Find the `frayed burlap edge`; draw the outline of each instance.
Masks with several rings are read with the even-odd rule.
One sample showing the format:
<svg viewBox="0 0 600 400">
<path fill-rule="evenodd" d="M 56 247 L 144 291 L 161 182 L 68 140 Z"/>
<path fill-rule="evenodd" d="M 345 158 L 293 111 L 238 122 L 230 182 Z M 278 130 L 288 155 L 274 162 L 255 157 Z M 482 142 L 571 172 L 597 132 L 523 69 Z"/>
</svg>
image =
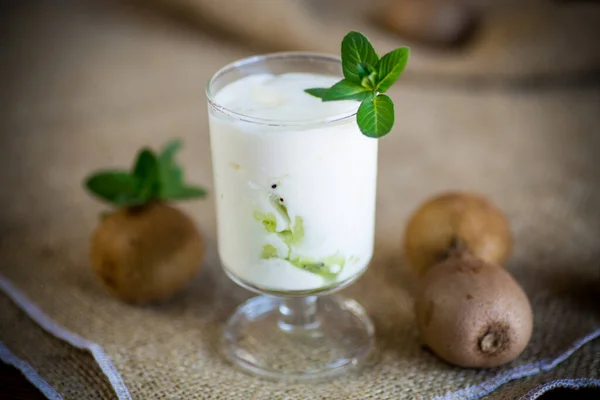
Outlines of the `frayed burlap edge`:
<svg viewBox="0 0 600 400">
<path fill-rule="evenodd" d="M 43 330 L 59 339 L 64 341 L 79 349 L 88 351 L 92 356 L 114 390 L 119 400 L 132 400 L 131 396 L 121 377 L 109 357 L 100 345 L 93 343 L 58 325 L 51 319 L 35 304 L 29 299 L 8 280 L 0 274 L 0 289 Z M 0 342 L 0 358 L 19 369 L 42 393 L 51 399 L 62 398 L 31 366 L 16 356 Z"/>
</svg>

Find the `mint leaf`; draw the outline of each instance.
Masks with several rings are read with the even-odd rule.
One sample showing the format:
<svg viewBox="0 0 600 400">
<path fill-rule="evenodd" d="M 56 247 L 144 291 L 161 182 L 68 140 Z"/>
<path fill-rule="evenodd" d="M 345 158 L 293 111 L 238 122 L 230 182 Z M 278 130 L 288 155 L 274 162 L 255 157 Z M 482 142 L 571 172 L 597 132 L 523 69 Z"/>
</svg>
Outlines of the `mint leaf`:
<svg viewBox="0 0 600 400">
<path fill-rule="evenodd" d="M 377 72 L 374 67 L 368 64 L 364 63 L 359 63 L 357 67 L 358 71 L 358 74 L 361 79 L 361 85 L 366 88 L 375 92 L 375 88 L 377 81 Z"/>
<path fill-rule="evenodd" d="M 175 154 L 179 151 L 182 146 L 182 142 L 176 139 L 175 140 L 169 141 L 163 148 L 160 153 L 159 158 L 161 162 L 174 163 Z"/>
<path fill-rule="evenodd" d="M 360 130 L 366 136 L 376 138 L 383 137 L 391 131 L 394 123 L 394 106 L 392 100 L 384 94 L 397 80 L 403 72 L 406 66 L 410 51 L 409 47 L 401 47 L 386 54 L 380 59 L 369 40 L 359 32 L 351 31 L 342 39 L 341 50 L 342 68 L 344 79 L 329 88 L 316 88 L 306 89 L 305 92 L 319 98 L 323 101 L 354 100 L 362 101 L 357 113 L 357 122 Z"/>
<path fill-rule="evenodd" d="M 133 174 L 137 179 L 138 182 L 137 195 L 141 198 L 149 200 L 159 195 L 160 189 L 159 169 L 157 156 L 149 149 L 142 149 L 139 153 L 134 167 Z"/>
<path fill-rule="evenodd" d="M 176 189 L 173 189 L 170 191 L 166 200 L 184 200 L 206 196 L 207 192 L 206 190 L 200 187 L 192 186 L 182 186 Z"/>
<path fill-rule="evenodd" d="M 362 63 L 374 66 L 378 63 L 379 58 L 372 45 L 369 41 L 363 34 L 353 31 L 351 31 L 346 35 L 342 41 L 341 48 L 342 68 L 344 77 L 348 80 L 357 84 L 361 84 L 362 79 L 359 73 L 359 64 Z"/>
<path fill-rule="evenodd" d="M 138 191 L 141 184 L 139 180 L 128 172 L 119 170 L 109 171 L 108 170 L 96 173 L 87 178 L 85 182 L 86 188 L 97 197 L 108 202 L 118 206 L 127 206 L 140 205 L 145 203 L 146 199 L 138 195 Z"/>
<path fill-rule="evenodd" d="M 369 76 L 362 78 L 361 85 L 366 88 L 372 91 L 376 94 L 376 92 L 374 89 L 376 85 L 377 74 L 378 73 L 374 72 L 369 75 Z"/>
<path fill-rule="evenodd" d="M 372 90 L 352 82 L 346 79 L 344 79 L 335 84 L 329 89 L 327 91 L 322 98 L 323 101 L 348 100 L 352 99 L 361 101 L 365 100 L 369 100 L 373 98 L 374 94 Z"/>
<path fill-rule="evenodd" d="M 304 91 L 309 94 L 315 97 L 319 98 L 323 98 L 329 89 L 325 88 L 311 88 L 309 89 L 305 89 Z"/>
<path fill-rule="evenodd" d="M 382 93 L 387 91 L 400 76 L 404 70 L 408 60 L 409 54 L 409 48 L 405 47 L 401 47 L 390 52 L 384 55 L 379 62 L 376 67 L 379 81 L 375 88 L 377 91 Z"/>
<path fill-rule="evenodd" d="M 159 156 L 159 170 L 161 186 L 160 197 L 163 199 L 168 199 L 183 186 L 183 172 L 180 166 L 175 162 L 175 154 L 181 147 L 181 142 L 178 140 L 173 140 L 164 146 Z"/>
<path fill-rule="evenodd" d="M 379 138 L 384 136 L 390 132 L 394 122 L 394 108 L 392 100 L 386 95 L 380 94 L 371 101 L 364 101 L 360 106 L 357 113 L 357 123 L 362 133 L 366 136 L 374 138 Z"/>
<path fill-rule="evenodd" d="M 202 187 L 189 186 L 184 183 L 184 176 L 182 168 L 178 164 L 175 159 L 176 154 L 182 146 L 181 140 L 173 140 L 166 144 L 163 148 L 159 156 L 159 160 L 160 190 L 159 197 L 164 200 L 184 200 L 206 196 L 207 192 Z"/>
<path fill-rule="evenodd" d="M 119 170 L 110 170 L 100 171 L 86 178 L 84 184 L 91 193 L 101 199 L 120 207 L 143 205 L 153 200 L 182 200 L 203 197 L 208 193 L 203 188 L 185 184 L 183 180 L 183 172 L 181 168 L 175 161 L 175 154 L 181 146 L 179 139 L 167 143 L 158 156 L 150 148 L 142 148 L 138 153 L 134 164 L 130 172 Z"/>
<path fill-rule="evenodd" d="M 362 80 L 364 77 L 368 77 L 372 73 L 375 71 L 374 67 L 366 63 L 362 62 L 357 64 L 357 71 L 360 79 Z"/>
<path fill-rule="evenodd" d="M 133 170 L 132 172 L 134 176 L 138 177 L 139 179 L 143 179 L 150 174 L 153 174 L 157 166 L 157 161 L 156 157 L 152 151 L 148 148 L 144 148 L 137 155 Z"/>
</svg>

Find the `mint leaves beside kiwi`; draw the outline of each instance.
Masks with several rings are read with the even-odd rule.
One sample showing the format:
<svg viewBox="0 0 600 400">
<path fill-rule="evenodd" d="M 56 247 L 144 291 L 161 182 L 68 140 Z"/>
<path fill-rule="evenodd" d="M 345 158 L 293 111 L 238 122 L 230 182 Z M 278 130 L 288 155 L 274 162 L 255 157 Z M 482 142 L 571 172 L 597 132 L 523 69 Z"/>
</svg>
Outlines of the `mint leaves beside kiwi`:
<svg viewBox="0 0 600 400">
<path fill-rule="evenodd" d="M 385 136 L 390 132 L 395 122 L 394 107 L 393 101 L 384 93 L 399 79 L 407 64 L 410 51 L 409 47 L 401 47 L 389 52 L 380 58 L 366 36 L 358 32 L 351 31 L 342 39 L 341 50 L 342 67 L 344 78 L 329 88 L 314 88 L 306 89 L 305 92 L 324 101 L 356 100 L 361 102 L 357 115 L 357 123 L 362 133 L 367 137 L 378 138 Z"/>
<path fill-rule="evenodd" d="M 205 249 L 204 239 L 192 218 L 167 202 L 206 196 L 206 191 L 202 188 L 185 184 L 182 168 L 175 160 L 175 155 L 182 145 L 177 139 L 168 143 L 158 154 L 148 148 L 139 149 L 132 170 L 108 169 L 95 172 L 85 178 L 84 185 L 94 196 L 115 206 L 116 210 L 105 212 L 92 234 L 90 250 L 91 265 L 97 276 L 107 290 L 123 301 L 140 304 L 161 301 L 183 289 L 201 267 Z"/>
<path fill-rule="evenodd" d="M 131 170 L 104 170 L 93 173 L 85 179 L 85 187 L 95 196 L 118 207 L 140 206 L 156 200 L 161 201 L 178 201 L 204 197 L 207 193 L 205 189 L 185 183 L 183 171 L 176 161 L 175 156 L 183 144 L 178 140 L 174 140 L 167 143 L 158 154 L 149 148 L 144 148 L 139 151 L 134 164 Z"/>
</svg>

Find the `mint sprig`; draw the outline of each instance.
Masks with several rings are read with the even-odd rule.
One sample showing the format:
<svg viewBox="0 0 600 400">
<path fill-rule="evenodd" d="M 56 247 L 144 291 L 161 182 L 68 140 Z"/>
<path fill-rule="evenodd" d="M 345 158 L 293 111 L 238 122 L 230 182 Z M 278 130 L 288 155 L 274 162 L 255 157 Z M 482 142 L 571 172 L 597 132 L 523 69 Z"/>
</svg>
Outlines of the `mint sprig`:
<svg viewBox="0 0 600 400">
<path fill-rule="evenodd" d="M 394 124 L 394 103 L 388 96 L 383 94 L 397 81 L 403 72 L 408 61 L 410 51 L 409 47 L 401 47 L 389 52 L 380 58 L 365 35 L 351 30 L 344 38 L 341 45 L 342 71 L 345 78 L 328 88 L 315 88 L 305 89 L 306 93 L 319 98 L 323 101 L 356 100 L 361 102 L 357 114 L 357 123 L 362 133 L 366 136 L 374 138 L 379 138 L 389 134 Z"/>
<path fill-rule="evenodd" d="M 346 79 L 343 79 L 324 92 L 321 98 L 324 101 L 346 100 L 351 99 L 363 101 L 364 100 L 371 100 L 374 94 L 373 90 L 356 83 L 350 81 Z"/>
<path fill-rule="evenodd" d="M 98 171 L 90 175 L 85 179 L 84 184 L 89 192 L 100 199 L 119 207 L 141 206 L 152 201 L 176 201 L 204 197 L 207 193 L 203 188 L 186 184 L 184 180 L 183 169 L 176 163 L 175 154 L 181 147 L 181 141 L 173 140 L 165 145 L 158 155 L 149 148 L 143 148 L 138 152 L 135 162 L 131 171 L 123 170 L 106 170 Z"/>
</svg>

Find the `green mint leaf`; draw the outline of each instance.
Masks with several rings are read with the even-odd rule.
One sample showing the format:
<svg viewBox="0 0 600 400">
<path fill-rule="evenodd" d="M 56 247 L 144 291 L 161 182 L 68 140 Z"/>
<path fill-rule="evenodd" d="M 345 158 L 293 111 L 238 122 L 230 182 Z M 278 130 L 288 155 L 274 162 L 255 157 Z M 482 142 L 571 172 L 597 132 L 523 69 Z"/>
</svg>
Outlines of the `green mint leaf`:
<svg viewBox="0 0 600 400">
<path fill-rule="evenodd" d="M 97 197 L 103 200 L 118 206 L 126 206 L 141 205 L 145 203 L 146 199 L 138 195 L 138 190 L 141 184 L 137 177 L 126 171 L 115 170 L 111 171 L 106 171 L 101 171 L 90 176 L 85 181 L 85 185 L 88 190 Z"/>
<path fill-rule="evenodd" d="M 361 79 L 361 85 L 366 88 L 374 91 L 378 78 L 378 74 L 374 67 L 368 64 L 364 63 L 359 63 L 357 67 L 358 69 L 358 74 Z"/>
<path fill-rule="evenodd" d="M 183 184 L 183 171 L 175 162 L 174 156 L 181 146 L 181 141 L 175 140 L 168 143 L 158 156 L 149 148 L 142 148 L 138 153 L 134 164 L 130 172 L 119 170 L 110 170 L 100 171 L 91 175 L 85 179 L 84 184 L 91 193 L 101 199 L 120 207 L 143 205 L 154 199 L 167 200 L 180 200 L 203 197 L 207 194 L 204 188 Z"/>
<path fill-rule="evenodd" d="M 375 87 L 375 90 L 382 93 L 387 91 L 400 76 L 404 70 L 407 63 L 410 51 L 408 47 L 401 47 L 390 52 L 384 55 L 376 66 L 379 81 Z"/>
<path fill-rule="evenodd" d="M 325 95 L 329 89 L 325 88 L 311 88 L 309 89 L 305 89 L 305 92 L 315 97 L 320 98 L 322 99 Z"/>
<path fill-rule="evenodd" d="M 375 71 L 374 67 L 366 63 L 362 62 L 357 64 L 357 70 L 358 74 L 361 79 L 361 80 L 365 77 L 369 76 L 371 73 Z"/>
<path fill-rule="evenodd" d="M 361 101 L 365 100 L 369 100 L 373 98 L 375 94 L 371 89 L 363 87 L 346 79 L 344 79 L 335 84 L 326 92 L 322 98 L 323 101 L 350 100 L 357 100 Z"/>
<path fill-rule="evenodd" d="M 144 148 L 137 155 L 132 174 L 140 179 L 144 179 L 148 175 L 154 173 L 154 169 L 156 168 L 157 161 L 156 157 L 152 151 L 148 148 Z"/>
<path fill-rule="evenodd" d="M 160 192 L 159 197 L 164 200 L 184 200 L 206 196 L 207 192 L 203 188 L 185 185 L 183 170 L 176 161 L 175 156 L 182 146 L 181 140 L 172 140 L 164 146 L 158 158 L 158 164 L 160 184 Z"/>
<path fill-rule="evenodd" d="M 324 88 L 318 88 L 306 89 L 305 92 L 326 101 L 345 100 L 357 100 L 362 102 L 357 113 L 357 123 L 362 133 L 366 136 L 376 138 L 383 137 L 391 131 L 394 123 L 394 106 L 392 101 L 388 96 L 381 94 L 388 90 L 402 74 L 406 66 L 410 51 L 409 47 L 401 47 L 386 54 L 380 59 L 367 37 L 358 32 L 350 31 L 343 39 L 341 45 L 341 57 L 344 79 L 328 89 Z"/>
<path fill-rule="evenodd" d="M 378 63 L 379 58 L 372 45 L 369 41 L 363 34 L 353 31 L 351 31 L 346 35 L 342 41 L 341 48 L 342 68 L 344 77 L 348 80 L 357 84 L 361 84 L 362 79 L 359 73 L 359 64 L 362 63 L 374 66 Z"/>
<path fill-rule="evenodd" d="M 207 192 L 206 190 L 200 187 L 192 186 L 183 186 L 169 192 L 167 200 L 185 200 L 202 197 L 206 196 Z"/>
<path fill-rule="evenodd" d="M 375 92 L 375 87 L 377 83 L 377 74 L 378 73 L 374 72 L 369 75 L 369 76 L 362 78 L 361 85 L 366 88 L 374 92 Z"/>
<path fill-rule="evenodd" d="M 357 113 L 357 123 L 362 133 L 366 136 L 373 138 L 379 138 L 384 136 L 390 132 L 394 122 L 394 106 L 392 100 L 386 95 L 380 94 L 371 101 L 365 101 L 361 103 Z"/>
<path fill-rule="evenodd" d="M 176 152 L 180 150 L 182 146 L 182 142 L 178 139 L 174 139 L 166 143 L 163 147 L 158 158 L 163 159 L 173 160 L 176 153 Z"/>
<path fill-rule="evenodd" d="M 145 148 L 139 152 L 133 171 L 133 176 L 136 176 L 138 182 L 137 195 L 147 201 L 154 198 L 158 197 L 160 190 L 160 185 L 158 159 L 154 153 L 149 149 Z"/>
<path fill-rule="evenodd" d="M 181 142 L 178 140 L 173 140 L 166 144 L 161 151 L 159 158 L 159 170 L 161 185 L 160 197 L 165 200 L 170 199 L 172 195 L 178 191 L 183 185 L 183 173 L 182 169 L 175 160 L 175 156 L 181 147 Z"/>
</svg>

